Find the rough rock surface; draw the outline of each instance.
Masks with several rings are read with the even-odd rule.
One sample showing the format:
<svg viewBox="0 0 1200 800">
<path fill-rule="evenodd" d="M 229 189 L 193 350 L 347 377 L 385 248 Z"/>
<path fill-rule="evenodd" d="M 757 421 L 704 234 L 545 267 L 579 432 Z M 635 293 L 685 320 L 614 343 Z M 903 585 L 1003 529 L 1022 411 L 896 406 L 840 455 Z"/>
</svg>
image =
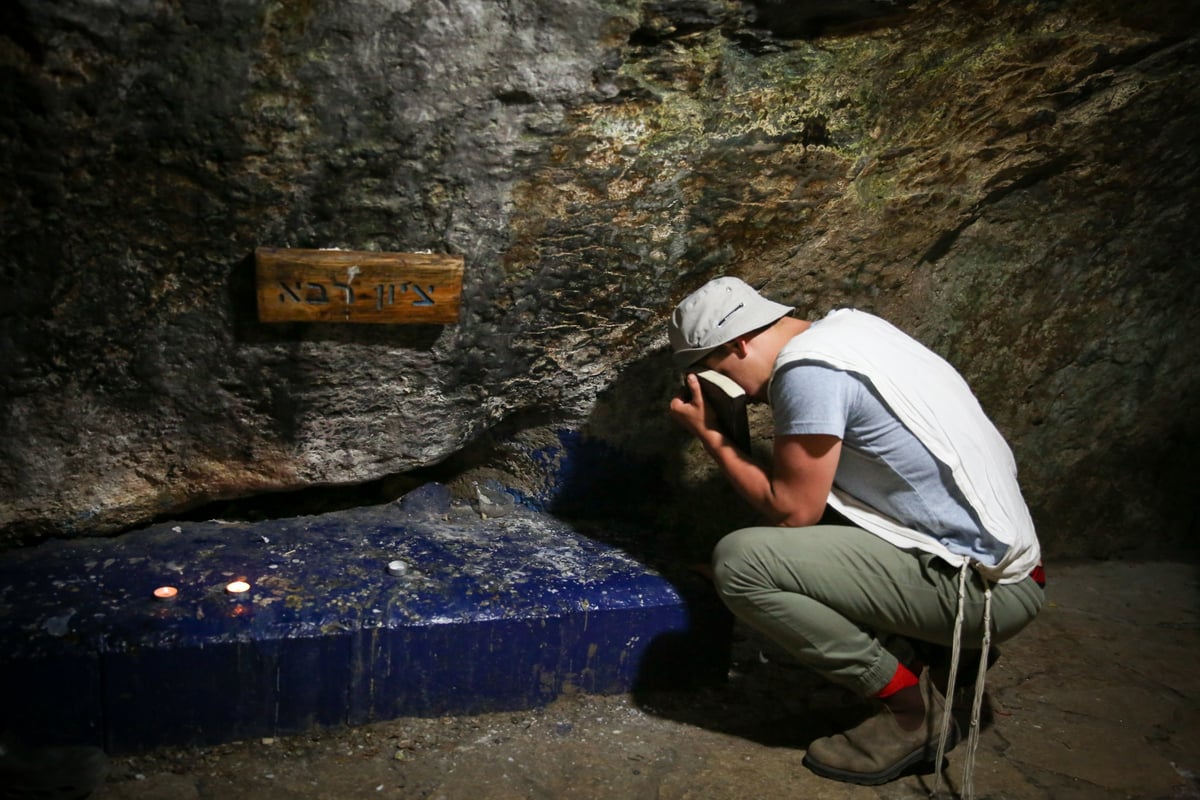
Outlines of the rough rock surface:
<svg viewBox="0 0 1200 800">
<path fill-rule="evenodd" d="M 886 315 L 945 355 L 966 374 L 1012 443 L 1048 552 L 1102 555 L 1176 545 L 1194 536 L 1197 417 L 1197 164 L 1200 154 L 1200 19 L 1189 2 L 740 2 L 736 0 L 357 0 L 347 3 L 63 0 L 52 4 L 18 0 L 0 10 L 0 278 L 0 349 L 0 537 L 6 545 L 50 535 L 107 533 L 213 501 L 309 486 L 348 486 L 448 463 L 494 469 L 513 481 L 533 480 L 502 443 L 562 427 L 582 429 L 635 458 L 656 457 L 687 499 L 664 519 L 701 528 L 715 519 L 695 495 L 715 482 L 680 438 L 664 428 L 662 408 L 671 387 L 663 324 L 671 304 L 707 277 L 731 271 L 813 315 L 852 304 Z M 251 252 L 258 245 L 448 252 L 466 256 L 464 303 L 456 326 L 261 325 L 255 317 Z"/>
</svg>

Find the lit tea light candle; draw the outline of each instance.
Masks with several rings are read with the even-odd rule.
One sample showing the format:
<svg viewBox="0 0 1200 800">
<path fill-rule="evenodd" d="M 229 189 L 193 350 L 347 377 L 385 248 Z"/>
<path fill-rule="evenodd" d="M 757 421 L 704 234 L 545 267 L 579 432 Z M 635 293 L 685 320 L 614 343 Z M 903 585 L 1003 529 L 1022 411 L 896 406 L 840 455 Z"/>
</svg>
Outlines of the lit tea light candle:
<svg viewBox="0 0 1200 800">
<path fill-rule="evenodd" d="M 172 586 L 162 586 L 154 589 L 153 594 L 157 599 L 170 599 L 175 597 L 178 592 L 177 588 Z"/>
<path fill-rule="evenodd" d="M 244 581 L 239 580 L 228 583 L 226 587 L 226 591 L 231 594 L 242 594 L 250 590 L 250 584 Z"/>
</svg>

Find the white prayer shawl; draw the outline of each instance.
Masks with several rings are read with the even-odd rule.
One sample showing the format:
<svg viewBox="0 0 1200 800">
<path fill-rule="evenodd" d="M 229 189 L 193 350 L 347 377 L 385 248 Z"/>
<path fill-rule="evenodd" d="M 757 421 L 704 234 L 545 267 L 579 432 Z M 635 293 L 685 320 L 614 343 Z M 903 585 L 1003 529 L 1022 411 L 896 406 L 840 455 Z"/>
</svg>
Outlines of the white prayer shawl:
<svg viewBox="0 0 1200 800">
<path fill-rule="evenodd" d="M 1013 583 L 1024 579 L 1040 561 L 1040 548 L 1032 520 L 1019 488 L 1015 461 L 1005 440 L 987 417 L 965 381 L 951 365 L 891 324 L 864 311 L 839 309 L 794 338 L 782 349 L 775 363 L 773 375 L 784 365 L 799 360 L 814 361 L 867 378 L 903 424 L 950 470 L 956 483 L 986 531 L 1009 548 L 997 565 L 972 564 L 985 578 L 996 583 Z M 835 487 L 828 503 L 859 526 L 904 549 L 917 549 L 934 554 L 958 567 L 968 559 L 947 549 L 940 541 L 880 513 Z"/>
</svg>

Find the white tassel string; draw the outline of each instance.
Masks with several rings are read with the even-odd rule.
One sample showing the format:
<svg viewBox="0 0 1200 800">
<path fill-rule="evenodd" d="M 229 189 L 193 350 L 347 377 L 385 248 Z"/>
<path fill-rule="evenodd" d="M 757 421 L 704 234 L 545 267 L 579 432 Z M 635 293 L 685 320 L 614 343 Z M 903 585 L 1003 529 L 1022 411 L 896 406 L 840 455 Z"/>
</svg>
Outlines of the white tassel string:
<svg viewBox="0 0 1200 800">
<path fill-rule="evenodd" d="M 953 723 L 952 716 L 952 699 L 954 695 L 957 673 L 961 652 L 961 632 L 963 621 L 966 584 L 966 578 L 970 565 L 965 559 L 960 569 L 956 615 L 953 633 L 951 660 L 949 668 L 948 684 L 945 692 L 941 731 L 934 764 L 935 774 L 935 784 L 931 796 L 935 797 L 940 794 L 942 781 L 942 763 L 945 754 L 947 739 Z"/>
<path fill-rule="evenodd" d="M 963 772 L 963 800 L 974 800 L 973 784 L 973 776 L 980 731 L 980 719 L 986 679 L 987 665 L 991 640 L 991 613 L 992 589 L 986 578 L 981 575 L 984 587 L 984 605 L 983 638 L 973 700 L 968 745 Z"/>
</svg>

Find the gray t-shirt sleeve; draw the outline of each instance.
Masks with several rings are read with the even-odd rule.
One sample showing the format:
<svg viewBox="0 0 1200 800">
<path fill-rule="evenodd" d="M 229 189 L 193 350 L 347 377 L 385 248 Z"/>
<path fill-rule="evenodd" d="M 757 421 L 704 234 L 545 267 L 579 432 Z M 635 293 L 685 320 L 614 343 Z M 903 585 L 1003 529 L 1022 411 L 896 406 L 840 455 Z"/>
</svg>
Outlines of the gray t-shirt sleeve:
<svg viewBox="0 0 1200 800">
<path fill-rule="evenodd" d="M 854 378 L 844 372 L 815 364 L 796 363 L 784 366 L 771 383 L 771 403 L 775 435 L 825 434 L 844 438 L 853 394 L 856 389 Z"/>
</svg>

